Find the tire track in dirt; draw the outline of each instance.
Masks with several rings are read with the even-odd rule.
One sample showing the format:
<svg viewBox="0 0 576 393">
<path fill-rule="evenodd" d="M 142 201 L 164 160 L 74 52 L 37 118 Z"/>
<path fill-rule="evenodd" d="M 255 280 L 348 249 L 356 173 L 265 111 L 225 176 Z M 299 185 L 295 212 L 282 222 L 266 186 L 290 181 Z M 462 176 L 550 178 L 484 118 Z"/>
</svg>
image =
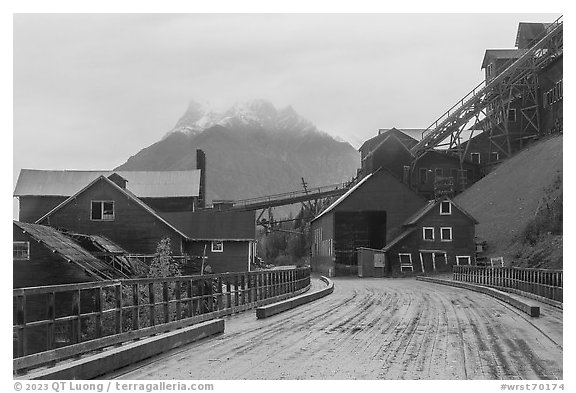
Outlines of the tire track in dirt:
<svg viewBox="0 0 576 393">
<path fill-rule="evenodd" d="M 546 320 L 531 322 L 494 299 L 464 290 L 406 279 L 335 279 L 335 290 L 332 295 L 265 320 L 256 320 L 253 314 L 240 314 L 226 318 L 226 333 L 214 338 L 198 342 L 151 360 L 117 376 L 130 379 L 351 379 L 467 379 L 556 378 L 562 376 L 562 349 L 547 333 Z M 556 325 L 556 338 L 563 312 L 550 310 L 550 318 Z"/>
</svg>

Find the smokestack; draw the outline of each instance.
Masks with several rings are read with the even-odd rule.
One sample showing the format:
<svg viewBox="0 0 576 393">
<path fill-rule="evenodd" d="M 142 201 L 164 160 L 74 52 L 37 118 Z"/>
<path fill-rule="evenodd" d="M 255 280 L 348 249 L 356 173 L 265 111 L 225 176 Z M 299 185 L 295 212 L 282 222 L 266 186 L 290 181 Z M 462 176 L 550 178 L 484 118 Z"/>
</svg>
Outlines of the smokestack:
<svg viewBox="0 0 576 393">
<path fill-rule="evenodd" d="M 205 208 L 206 204 L 206 156 L 202 149 L 196 149 L 196 169 L 199 169 L 201 171 L 200 176 L 200 180 L 198 202 L 198 207 Z"/>
</svg>

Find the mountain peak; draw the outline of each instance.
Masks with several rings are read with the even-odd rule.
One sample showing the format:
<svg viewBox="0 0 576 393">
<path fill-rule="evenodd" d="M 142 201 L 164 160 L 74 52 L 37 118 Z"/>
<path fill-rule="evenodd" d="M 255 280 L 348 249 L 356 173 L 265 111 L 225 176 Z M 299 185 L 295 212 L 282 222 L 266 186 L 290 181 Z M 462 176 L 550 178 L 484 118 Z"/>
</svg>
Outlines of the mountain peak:
<svg viewBox="0 0 576 393">
<path fill-rule="evenodd" d="M 166 134 L 164 138 L 175 132 L 179 132 L 189 135 L 194 136 L 207 129 L 217 125 L 233 128 L 240 126 L 266 130 L 271 132 L 286 131 L 318 131 L 314 124 L 302 117 L 290 106 L 278 110 L 268 99 L 255 99 L 237 103 L 227 110 L 219 112 L 209 109 L 205 106 L 191 100 L 186 111 L 177 122 L 173 129 Z"/>
</svg>

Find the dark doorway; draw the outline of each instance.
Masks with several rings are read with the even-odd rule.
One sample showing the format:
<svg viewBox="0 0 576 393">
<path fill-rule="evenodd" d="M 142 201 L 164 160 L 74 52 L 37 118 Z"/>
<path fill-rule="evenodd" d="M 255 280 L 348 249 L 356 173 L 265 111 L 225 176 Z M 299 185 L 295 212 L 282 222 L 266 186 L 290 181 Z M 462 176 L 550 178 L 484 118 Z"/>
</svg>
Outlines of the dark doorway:
<svg viewBox="0 0 576 393">
<path fill-rule="evenodd" d="M 386 211 L 367 211 L 365 212 L 339 212 L 335 213 L 335 222 L 334 249 L 336 260 L 336 274 L 357 274 L 357 248 L 362 247 L 380 249 L 384 247 L 386 243 Z"/>
<path fill-rule="evenodd" d="M 422 252 L 421 255 L 422 260 L 425 274 L 426 273 L 430 273 L 434 272 L 434 268 L 433 253 L 429 252 Z"/>
</svg>

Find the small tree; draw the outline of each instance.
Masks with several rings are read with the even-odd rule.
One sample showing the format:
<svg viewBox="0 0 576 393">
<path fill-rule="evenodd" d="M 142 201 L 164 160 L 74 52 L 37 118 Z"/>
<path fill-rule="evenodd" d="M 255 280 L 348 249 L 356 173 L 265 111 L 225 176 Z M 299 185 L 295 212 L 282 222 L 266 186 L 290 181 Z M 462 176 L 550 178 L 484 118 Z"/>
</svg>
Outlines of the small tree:
<svg viewBox="0 0 576 393">
<path fill-rule="evenodd" d="M 150 278 L 159 278 L 179 276 L 181 275 L 180 267 L 176 261 L 172 258 L 171 243 L 170 238 L 166 237 L 166 238 L 161 239 L 157 246 L 156 253 L 151 263 L 147 276 Z"/>
</svg>

